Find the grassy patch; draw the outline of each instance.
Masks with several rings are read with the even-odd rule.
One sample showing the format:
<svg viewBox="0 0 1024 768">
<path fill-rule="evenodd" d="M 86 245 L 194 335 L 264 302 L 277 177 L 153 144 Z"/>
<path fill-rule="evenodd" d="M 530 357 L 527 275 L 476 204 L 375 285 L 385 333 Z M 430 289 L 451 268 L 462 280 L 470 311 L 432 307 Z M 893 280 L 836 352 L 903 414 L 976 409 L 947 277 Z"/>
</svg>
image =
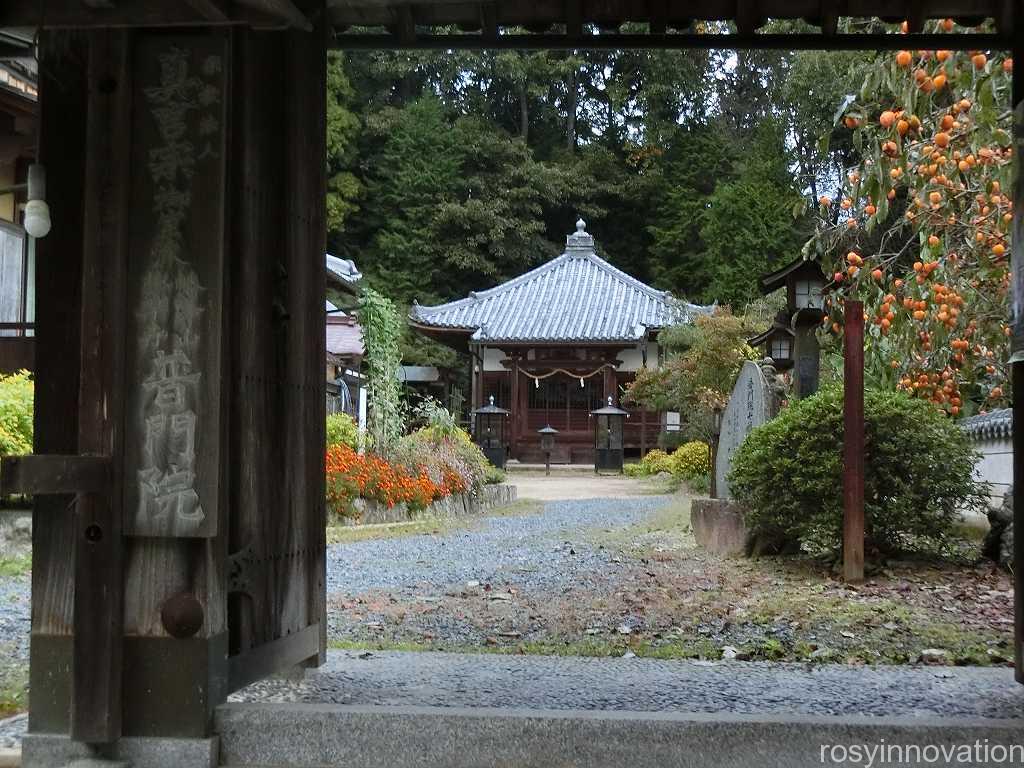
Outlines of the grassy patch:
<svg viewBox="0 0 1024 768">
<path fill-rule="evenodd" d="M 0 577 L 13 577 L 27 575 L 31 570 L 32 558 L 30 552 L 20 555 L 0 557 Z"/>
<path fill-rule="evenodd" d="M 688 495 L 676 494 L 671 501 L 645 520 L 623 528 L 615 529 L 595 529 L 588 532 L 587 540 L 597 545 L 621 550 L 636 555 L 642 555 L 655 546 L 677 546 L 692 541 L 690 522 L 690 509 L 691 499 Z"/>
<path fill-rule="evenodd" d="M 479 528 L 485 519 L 495 517 L 504 517 L 536 514 L 542 511 L 543 503 L 528 499 L 523 499 L 503 507 L 490 510 L 483 515 L 467 517 L 423 518 L 402 522 L 354 526 L 332 525 L 327 528 L 327 544 L 344 544 L 364 541 L 392 539 L 420 535 L 441 535 L 453 530 L 463 530 Z"/>
<path fill-rule="evenodd" d="M 20 665 L 12 665 L 0 670 L 0 718 L 12 716 L 25 711 L 28 707 L 28 670 L 26 666 Z"/>
<path fill-rule="evenodd" d="M 442 534 L 454 528 L 471 528 L 477 519 L 431 518 L 405 522 L 351 526 L 332 525 L 327 528 L 327 544 L 343 544 L 374 540 L 392 539 L 420 535 L 431 535 Z"/>
</svg>

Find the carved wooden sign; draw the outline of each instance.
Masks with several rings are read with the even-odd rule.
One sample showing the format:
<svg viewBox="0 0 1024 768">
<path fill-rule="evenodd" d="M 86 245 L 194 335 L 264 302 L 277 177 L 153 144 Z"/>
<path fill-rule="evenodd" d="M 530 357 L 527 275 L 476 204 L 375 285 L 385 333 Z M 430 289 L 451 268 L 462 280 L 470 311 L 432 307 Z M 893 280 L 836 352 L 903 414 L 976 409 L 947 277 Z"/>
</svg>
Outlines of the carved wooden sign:
<svg viewBox="0 0 1024 768">
<path fill-rule="evenodd" d="M 222 300 L 224 263 L 225 125 L 227 38 L 221 33 L 179 34 L 140 34 L 135 41 L 131 155 L 133 191 L 129 202 L 128 263 L 129 314 L 126 334 L 125 529 L 130 536 L 211 537 L 217 533 L 221 437 Z"/>
</svg>

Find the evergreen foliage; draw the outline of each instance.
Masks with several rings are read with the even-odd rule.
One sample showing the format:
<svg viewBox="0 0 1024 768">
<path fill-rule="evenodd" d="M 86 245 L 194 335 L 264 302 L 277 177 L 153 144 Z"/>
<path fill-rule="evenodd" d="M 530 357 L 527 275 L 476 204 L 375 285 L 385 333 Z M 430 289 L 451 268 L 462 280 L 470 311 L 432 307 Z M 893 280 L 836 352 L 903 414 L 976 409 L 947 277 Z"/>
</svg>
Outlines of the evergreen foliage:
<svg viewBox="0 0 1024 768">
<path fill-rule="evenodd" d="M 982 504 L 984 489 L 973 478 L 975 454 L 965 433 L 928 403 L 897 392 L 869 389 L 865 394 L 865 538 L 868 551 L 888 553 L 919 549 L 941 549 L 964 509 Z M 748 511 L 746 521 L 752 532 L 769 542 L 797 541 L 810 551 L 838 551 L 842 541 L 843 507 L 842 451 L 843 439 L 843 391 L 831 386 L 786 408 L 779 417 L 753 430 L 734 455 L 729 485 L 734 498 Z"/>
<path fill-rule="evenodd" d="M 583 215 L 602 255 L 632 275 L 690 300 L 743 306 L 755 297 L 755 276 L 795 256 L 811 232 L 802 201 L 827 174 L 832 155 L 818 156 L 818 135 L 831 127 L 835 105 L 855 68 L 848 54 L 799 54 L 686 51 L 523 51 L 383 52 L 337 54 L 329 65 L 329 235 L 332 252 L 356 260 L 369 282 L 403 306 L 452 300 L 511 278 L 559 253 L 577 215 Z M 427 363 L 437 351 L 420 343 L 405 345 L 405 354 Z"/>
</svg>

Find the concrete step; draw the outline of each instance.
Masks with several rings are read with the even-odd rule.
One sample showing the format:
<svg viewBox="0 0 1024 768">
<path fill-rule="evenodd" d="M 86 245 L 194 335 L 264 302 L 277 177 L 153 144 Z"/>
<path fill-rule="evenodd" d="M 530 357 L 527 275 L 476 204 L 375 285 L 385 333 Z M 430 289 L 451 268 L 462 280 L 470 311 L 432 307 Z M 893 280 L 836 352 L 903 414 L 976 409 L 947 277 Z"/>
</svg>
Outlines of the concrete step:
<svg viewBox="0 0 1024 768">
<path fill-rule="evenodd" d="M 254 703 L 223 705 L 216 714 L 216 727 L 221 739 L 221 765 L 236 768 L 559 768 L 769 768 L 818 768 L 822 765 L 844 764 L 855 746 L 892 749 L 897 745 L 942 750 L 977 749 L 969 763 L 952 760 L 924 761 L 919 764 L 1007 765 L 999 750 L 1024 744 L 1024 720 L 965 718 L 762 716 L 715 713 L 647 712 L 465 708 L 453 707 Z"/>
</svg>

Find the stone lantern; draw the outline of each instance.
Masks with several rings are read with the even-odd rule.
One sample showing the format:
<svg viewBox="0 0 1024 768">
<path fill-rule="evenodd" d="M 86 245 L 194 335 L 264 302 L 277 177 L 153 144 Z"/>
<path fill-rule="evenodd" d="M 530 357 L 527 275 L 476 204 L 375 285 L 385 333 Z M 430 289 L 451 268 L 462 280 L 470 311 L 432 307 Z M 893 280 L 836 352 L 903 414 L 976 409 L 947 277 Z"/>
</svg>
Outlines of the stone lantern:
<svg viewBox="0 0 1024 768">
<path fill-rule="evenodd" d="M 628 415 L 626 411 L 615 406 L 610 395 L 606 406 L 591 412 L 591 416 L 594 420 L 595 456 L 595 473 L 605 470 L 617 470 L 622 474 L 624 463 L 624 430 L 625 420 Z"/>
<path fill-rule="evenodd" d="M 476 417 L 475 424 L 476 442 L 488 460 L 497 468 L 503 469 L 506 462 L 505 439 L 505 426 L 509 411 L 495 405 L 493 396 L 490 396 L 488 405 L 475 409 L 473 412 Z"/>
<path fill-rule="evenodd" d="M 790 325 L 790 310 L 782 310 L 776 316 L 771 326 L 764 332 L 748 340 L 748 344 L 752 347 L 764 347 L 764 357 L 770 358 L 777 370 L 784 371 L 793 367 L 794 361 L 794 350 L 796 333 Z"/>
<path fill-rule="evenodd" d="M 823 293 L 826 283 L 824 273 L 816 260 L 804 259 L 800 257 L 775 272 L 760 277 L 761 292 L 767 294 L 782 288 L 786 288 L 787 308 L 777 316 L 771 328 L 751 341 L 766 344 L 766 355 L 771 358 L 778 369 L 793 368 L 794 394 L 799 400 L 817 391 L 819 384 L 820 350 L 816 332 L 824 315 L 823 306 Z"/>
<path fill-rule="evenodd" d="M 555 437 L 558 433 L 558 430 L 552 427 L 549 424 L 537 431 L 540 436 L 540 447 L 545 456 L 545 464 L 546 474 L 550 476 L 550 467 L 551 453 L 553 452 L 555 444 Z"/>
</svg>

